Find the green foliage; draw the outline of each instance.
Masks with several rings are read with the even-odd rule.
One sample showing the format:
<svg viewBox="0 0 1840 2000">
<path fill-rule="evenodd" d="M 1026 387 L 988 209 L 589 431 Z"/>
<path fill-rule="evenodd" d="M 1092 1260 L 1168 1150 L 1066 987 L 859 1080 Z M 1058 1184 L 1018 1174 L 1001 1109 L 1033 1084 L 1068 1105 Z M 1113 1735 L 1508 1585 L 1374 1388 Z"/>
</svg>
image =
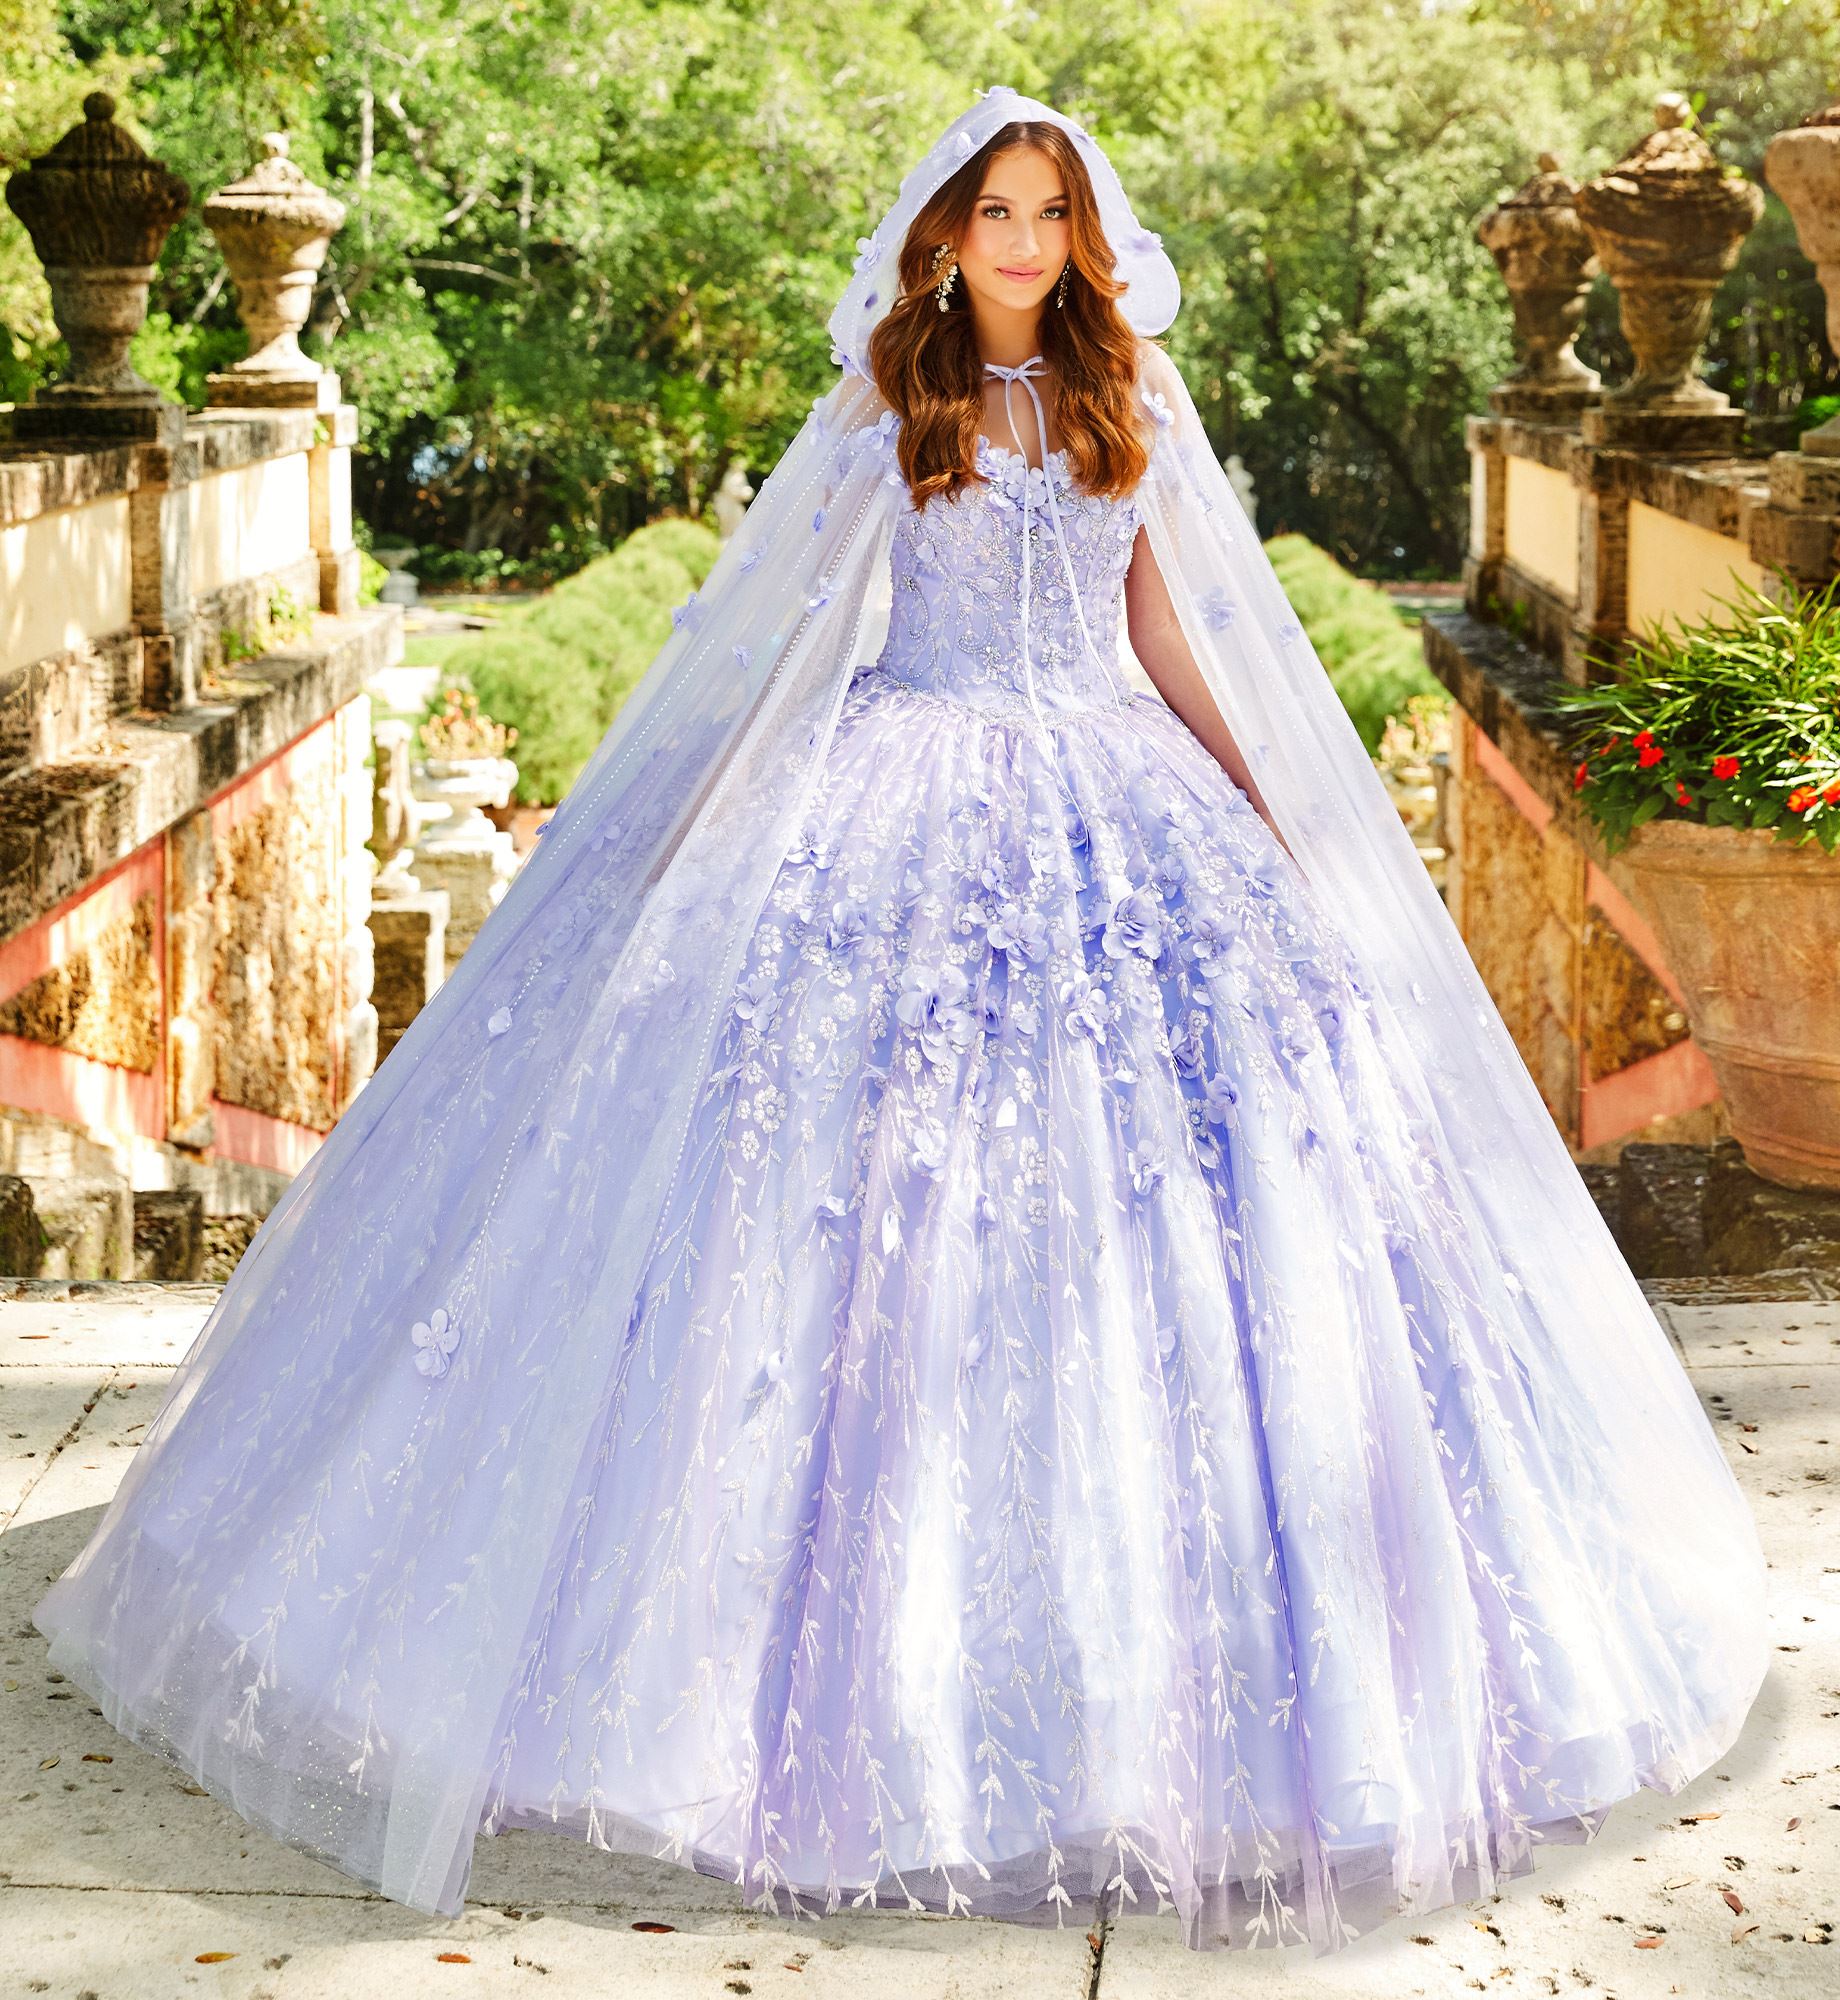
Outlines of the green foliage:
<svg viewBox="0 0 1840 2000">
<path fill-rule="evenodd" d="M 248 345 L 241 333 L 187 323 L 175 324 L 170 314 L 161 310 L 151 312 L 130 346 L 130 362 L 142 376 L 169 397 L 197 408 L 205 402 L 208 374 L 242 357 Z"/>
<path fill-rule="evenodd" d="M 1412 702 L 1438 704 L 1444 692 L 1424 665 L 1420 638 L 1377 585 L 1354 577 L 1327 553 L 1296 534 L 1276 537 L 1265 546 L 1280 580 L 1336 690 L 1370 752 L 1377 750 L 1388 720 L 1408 714 Z"/>
<path fill-rule="evenodd" d="M 1553 705 L 1570 720 L 1580 761 L 1573 780 L 1581 805 L 1615 852 L 1637 828 L 1656 817 L 1684 818 L 1716 826 L 1771 828 L 1777 838 L 1800 844 L 1816 839 L 1831 854 L 1840 839 L 1840 580 L 1781 605 L 1740 578 L 1737 591 L 1697 621 L 1672 624 L 1638 644 L 1622 667 L 1624 679 L 1554 692 Z"/>
<path fill-rule="evenodd" d="M 359 578 L 357 595 L 359 604 L 370 605 L 379 602 L 381 589 L 389 574 L 388 569 L 365 548 L 359 550 Z"/>
<path fill-rule="evenodd" d="M 764 473 L 833 376 L 825 320 L 863 234 L 929 137 L 993 77 L 1046 97 L 1094 129 L 1181 270 L 1185 303 L 1170 338 L 1219 452 L 1240 451 L 1256 479 L 1266 523 L 1306 535 L 1364 572 L 1451 574 L 1463 545 L 1464 420 L 1509 365 L 1509 306 L 1473 222 L 1551 147 L 1581 179 L 1604 169 L 1647 129 L 1657 87 L 1688 87 L 1718 150 L 1757 180 L 1767 136 L 1829 99 L 1840 64 L 1840 7 L 1787 0 L 1464 0 L 1405 9 L 1389 0 L 1060 0 L 993 9 L 969 0 L 814 0 L 795 8 L 726 0 L 0 0 L 0 172 L 18 165 L 76 121 L 85 89 L 110 87 L 132 129 L 195 190 L 161 257 L 138 365 L 190 400 L 245 340 L 201 204 L 259 157 L 261 132 L 285 125 L 298 163 L 348 205 L 316 293 L 305 347 L 335 365 L 363 420 L 355 493 L 361 514 L 453 567 L 420 566 L 431 579 L 542 580 L 578 569 L 660 514 L 699 516 L 730 458 Z M 1716 300 L 1707 371 L 1783 444 L 1834 384 L 1815 276 L 1774 198 Z M 0 210 L 0 396 L 20 396 L 62 363 L 42 275 L 11 215 Z M 1579 350 L 1612 381 L 1628 373 L 1612 288 L 1597 284 Z"/>
<path fill-rule="evenodd" d="M 513 607 L 487 631 L 454 645 L 445 656 L 446 672 L 469 687 L 493 716 L 517 729 L 520 802 L 548 804 L 561 799 L 672 629 L 671 612 L 705 579 L 719 549 L 715 535 L 691 522 L 666 520 L 650 525 L 528 607 Z"/>
<path fill-rule="evenodd" d="M 276 586 L 270 592 L 253 627 L 247 630 L 225 626 L 219 634 L 222 656 L 227 665 L 259 658 L 292 639 L 305 636 L 311 629 L 315 611 L 284 586 Z"/>
</svg>

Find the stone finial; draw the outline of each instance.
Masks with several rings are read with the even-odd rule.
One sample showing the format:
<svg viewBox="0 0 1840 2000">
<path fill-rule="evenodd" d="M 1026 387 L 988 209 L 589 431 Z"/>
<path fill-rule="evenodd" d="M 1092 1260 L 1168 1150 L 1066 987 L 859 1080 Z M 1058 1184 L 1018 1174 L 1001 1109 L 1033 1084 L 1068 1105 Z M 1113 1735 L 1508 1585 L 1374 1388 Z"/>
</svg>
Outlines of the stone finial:
<svg viewBox="0 0 1840 2000">
<path fill-rule="evenodd" d="M 115 99 L 100 90 L 84 98 L 84 120 L 6 182 L 6 201 L 26 228 L 49 283 L 54 317 L 71 353 L 68 378 L 38 391 L 32 404 L 14 415 L 18 435 L 165 435 L 173 407 L 129 364 L 128 348 L 145 319 L 150 281 L 165 238 L 190 203 L 189 187 L 114 121 Z"/>
<path fill-rule="evenodd" d="M 1765 175 L 1792 215 L 1801 249 L 1815 265 L 1826 298 L 1828 339 L 1835 351 L 1840 354 L 1840 102 L 1804 118 L 1800 126 L 1775 134 L 1765 152 Z M 1818 456 L 1840 458 L 1840 419 L 1839 415 L 1802 435 L 1801 450 Z"/>
<path fill-rule="evenodd" d="M 1606 174 L 1578 189 L 1576 206 L 1597 255 L 1620 294 L 1622 328 L 1636 359 L 1636 374 L 1613 391 L 1585 424 L 1587 442 L 1644 444 L 1658 450 L 1695 453 L 1735 451 L 1742 431 L 1743 416 L 1695 372 L 1709 328 L 1713 296 L 1763 209 L 1763 190 L 1721 164 L 1691 119 L 1690 107 L 1679 93 L 1666 91 L 1655 102 L 1655 128 Z"/>
<path fill-rule="evenodd" d="M 239 314 L 250 334 L 251 351 L 245 359 L 209 377 L 209 399 L 213 405 L 322 403 L 324 368 L 301 351 L 297 340 L 310 312 L 314 286 L 331 239 L 345 219 L 345 205 L 311 181 L 289 157 L 286 133 L 264 134 L 265 157 L 245 177 L 223 188 L 204 203 L 203 216 L 221 249 L 237 289 Z"/>
<path fill-rule="evenodd" d="M 1598 262 L 1575 208 L 1577 184 L 1564 173 L 1555 155 L 1541 153 L 1536 174 L 1477 220 L 1476 237 L 1491 252 L 1511 299 L 1519 364 L 1490 395 L 1491 408 L 1499 415 L 1561 420 L 1597 399 L 1600 377 L 1577 360 L 1572 347 Z"/>
</svg>

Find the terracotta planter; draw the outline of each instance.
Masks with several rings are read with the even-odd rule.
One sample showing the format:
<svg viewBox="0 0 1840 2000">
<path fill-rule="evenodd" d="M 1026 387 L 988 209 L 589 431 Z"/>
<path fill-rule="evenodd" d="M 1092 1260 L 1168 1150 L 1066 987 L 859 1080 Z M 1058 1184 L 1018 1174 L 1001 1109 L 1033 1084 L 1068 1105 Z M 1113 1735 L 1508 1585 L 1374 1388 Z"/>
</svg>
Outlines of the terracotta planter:
<svg viewBox="0 0 1840 2000">
<path fill-rule="evenodd" d="M 1715 828 L 1685 821 L 1656 821 L 1639 830 L 1624 855 L 1638 900 L 1657 932 L 1665 956 L 1684 993 L 1693 1037 L 1715 1068 L 1736 1137 L 1750 1166 L 1764 1179 L 1793 1188 L 1840 1189 L 1840 857 L 1776 840 L 1768 831 Z"/>
</svg>

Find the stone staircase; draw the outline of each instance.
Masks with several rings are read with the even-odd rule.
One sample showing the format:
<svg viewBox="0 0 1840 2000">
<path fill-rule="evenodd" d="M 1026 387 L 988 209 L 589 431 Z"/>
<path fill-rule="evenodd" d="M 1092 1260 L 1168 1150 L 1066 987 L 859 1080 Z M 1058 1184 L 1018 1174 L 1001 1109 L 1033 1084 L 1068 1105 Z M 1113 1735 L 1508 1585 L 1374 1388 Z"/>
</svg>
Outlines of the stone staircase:
<svg viewBox="0 0 1840 2000">
<path fill-rule="evenodd" d="M 207 1269 L 207 1197 L 222 1176 L 201 1165 L 198 1185 L 138 1189 L 118 1154 L 72 1126 L 0 1108 L 0 1276 L 75 1279 L 200 1279 Z"/>
<path fill-rule="evenodd" d="M 1678 1300 L 1735 1301 L 1751 1298 L 1840 1299 L 1840 1193 L 1797 1192 L 1764 1180 L 1750 1170 L 1736 1141 L 1726 1140 L 1710 1147 L 1673 1144 L 1631 1144 L 1614 1164 L 1585 1166 L 1582 1173 L 1632 1269 L 1653 1291 Z"/>
</svg>

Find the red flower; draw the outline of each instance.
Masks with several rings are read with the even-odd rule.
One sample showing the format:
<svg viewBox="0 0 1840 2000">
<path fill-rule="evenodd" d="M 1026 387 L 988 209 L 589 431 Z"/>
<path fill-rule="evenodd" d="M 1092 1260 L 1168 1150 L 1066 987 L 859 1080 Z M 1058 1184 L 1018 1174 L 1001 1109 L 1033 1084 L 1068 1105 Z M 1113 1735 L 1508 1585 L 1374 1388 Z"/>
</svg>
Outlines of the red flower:
<svg viewBox="0 0 1840 2000">
<path fill-rule="evenodd" d="M 1715 779 L 1728 780 L 1736 776 L 1740 767 L 1739 759 L 1731 755 L 1721 755 L 1714 758 L 1712 765 L 1712 774 Z"/>
<path fill-rule="evenodd" d="M 1611 735 L 1606 740 L 1598 754 L 1607 756 L 1618 747 L 1621 739 L 1616 735 Z"/>
<path fill-rule="evenodd" d="M 1638 761 L 1641 767 L 1649 768 L 1663 761 L 1666 753 L 1663 748 L 1652 743 L 1640 750 Z"/>
<path fill-rule="evenodd" d="M 1574 775 L 1574 792 L 1582 790 L 1588 781 L 1589 777 L 1589 767 L 1588 762 L 1580 762 L 1576 768 Z"/>
<path fill-rule="evenodd" d="M 1690 806 L 1693 802 L 1692 795 L 1688 792 L 1683 783 L 1677 782 L 1676 791 L 1676 799 L 1678 804 L 1683 807 Z"/>
<path fill-rule="evenodd" d="M 1654 740 L 1652 731 L 1646 729 L 1631 738 L 1632 745 L 1639 749 L 1643 749 L 1651 745 Z"/>
<path fill-rule="evenodd" d="M 1840 783 L 1836 783 L 1827 787 L 1821 794 L 1822 801 L 1828 805 L 1840 804 Z"/>
<path fill-rule="evenodd" d="M 1797 788 L 1790 793 L 1786 802 L 1788 811 L 1801 814 L 1816 802 L 1818 795 L 1814 788 L 1805 786 Z"/>
</svg>

